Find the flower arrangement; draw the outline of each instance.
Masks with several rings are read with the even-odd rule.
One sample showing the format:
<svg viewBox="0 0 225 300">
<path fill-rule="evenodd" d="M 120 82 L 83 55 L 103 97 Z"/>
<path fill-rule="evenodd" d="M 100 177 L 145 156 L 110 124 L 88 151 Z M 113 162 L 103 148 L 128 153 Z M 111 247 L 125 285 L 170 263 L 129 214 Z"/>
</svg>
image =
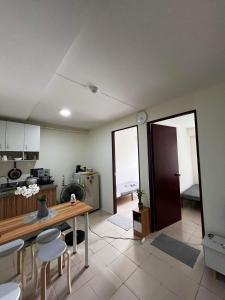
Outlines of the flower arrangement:
<svg viewBox="0 0 225 300">
<path fill-rule="evenodd" d="M 29 198 L 36 194 L 40 191 L 40 187 L 36 184 L 32 184 L 34 185 L 29 185 L 27 188 L 26 186 L 18 187 L 17 188 L 15 192 L 15 195 L 21 195 L 27 198 Z"/>
<path fill-rule="evenodd" d="M 29 198 L 38 193 L 39 193 L 40 189 L 40 187 L 36 184 L 32 184 L 34 185 L 29 185 L 27 188 L 26 186 L 18 187 L 17 188 L 15 192 L 15 195 L 21 195 L 27 198 Z M 49 213 L 49 211 L 46 204 L 46 195 L 41 195 L 38 199 L 39 201 L 37 214 L 37 218 L 41 219 L 42 218 L 47 217 Z"/>
</svg>

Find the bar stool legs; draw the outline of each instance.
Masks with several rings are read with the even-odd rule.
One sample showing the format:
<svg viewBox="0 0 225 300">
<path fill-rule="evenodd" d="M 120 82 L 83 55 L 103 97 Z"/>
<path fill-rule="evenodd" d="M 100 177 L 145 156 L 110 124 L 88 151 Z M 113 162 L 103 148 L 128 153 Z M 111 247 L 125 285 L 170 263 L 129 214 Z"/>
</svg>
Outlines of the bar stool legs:
<svg viewBox="0 0 225 300">
<path fill-rule="evenodd" d="M 60 239 L 56 239 L 48 243 L 42 245 L 38 250 L 36 254 L 37 261 L 36 259 L 35 262 L 35 287 L 37 291 L 38 283 L 38 275 L 37 260 L 41 262 L 41 300 L 46 300 L 46 290 L 47 282 L 51 276 L 47 276 L 49 275 L 50 265 L 51 262 L 57 260 L 58 262 L 58 272 L 61 277 L 62 273 L 62 264 L 63 256 L 66 255 L 67 259 L 67 282 L 68 292 L 71 293 L 71 285 L 70 262 L 70 255 L 68 251 L 66 243 L 62 240 Z"/>
<path fill-rule="evenodd" d="M 35 271 L 35 244 L 33 241 L 30 247 L 31 249 L 31 255 L 32 263 L 31 261 L 32 265 L 31 278 L 34 278 L 35 274 L 34 275 Z"/>
<path fill-rule="evenodd" d="M 71 273 L 70 268 L 71 270 L 70 265 L 70 255 L 68 251 L 65 252 L 65 253 L 67 257 L 67 277 L 68 291 L 70 295 L 72 290 L 71 283 Z"/>
<path fill-rule="evenodd" d="M 41 300 L 46 300 L 46 273 L 47 265 L 49 264 L 48 262 L 44 262 L 43 264 L 42 262 L 41 273 Z"/>
<path fill-rule="evenodd" d="M 62 264 L 62 257 L 61 255 L 58 259 L 58 272 L 61 277 L 63 273 Z"/>
<path fill-rule="evenodd" d="M 17 254 L 17 263 L 16 261 L 17 265 L 17 275 L 20 275 L 21 273 L 21 251 L 18 251 Z"/>
<path fill-rule="evenodd" d="M 23 289 L 24 289 L 26 285 L 26 281 L 25 266 L 26 250 L 26 248 L 23 248 L 22 251 L 22 265 L 21 269 L 22 281 L 22 285 Z"/>
<path fill-rule="evenodd" d="M 51 276 L 50 272 L 51 274 L 50 269 L 50 261 L 47 265 L 46 272 L 46 281 L 48 286 L 50 283 L 50 274 Z"/>
<path fill-rule="evenodd" d="M 46 300 L 46 296 L 47 278 L 47 271 L 48 267 L 50 264 L 50 262 L 43 262 L 41 268 L 41 300 Z M 70 262 L 70 255 L 68 251 L 66 251 L 65 254 L 67 258 L 67 284 L 68 292 L 70 295 L 72 290 L 71 285 L 71 281 Z M 58 259 L 58 269 L 59 275 L 62 275 L 62 257 L 61 255 Z M 36 285 L 37 287 L 37 284 Z"/>
</svg>

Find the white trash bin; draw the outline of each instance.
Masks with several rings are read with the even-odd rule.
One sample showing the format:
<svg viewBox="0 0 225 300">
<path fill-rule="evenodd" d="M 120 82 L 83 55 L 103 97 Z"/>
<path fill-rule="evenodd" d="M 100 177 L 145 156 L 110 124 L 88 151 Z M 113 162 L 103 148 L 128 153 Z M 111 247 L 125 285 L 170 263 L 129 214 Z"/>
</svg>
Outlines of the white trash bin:
<svg viewBox="0 0 225 300">
<path fill-rule="evenodd" d="M 205 265 L 214 270 L 224 275 L 225 275 L 225 238 L 217 235 L 214 235 L 210 238 L 207 233 L 204 238 L 202 244 L 203 244 L 204 256 Z"/>
</svg>

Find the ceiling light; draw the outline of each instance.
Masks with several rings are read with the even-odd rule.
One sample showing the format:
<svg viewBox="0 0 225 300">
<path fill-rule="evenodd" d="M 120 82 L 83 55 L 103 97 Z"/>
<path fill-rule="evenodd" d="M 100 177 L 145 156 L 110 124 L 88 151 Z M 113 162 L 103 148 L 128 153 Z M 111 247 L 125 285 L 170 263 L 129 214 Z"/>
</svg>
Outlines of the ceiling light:
<svg viewBox="0 0 225 300">
<path fill-rule="evenodd" d="M 65 117 L 69 117 L 71 115 L 71 111 L 67 109 L 61 109 L 59 112 L 61 116 Z"/>
</svg>

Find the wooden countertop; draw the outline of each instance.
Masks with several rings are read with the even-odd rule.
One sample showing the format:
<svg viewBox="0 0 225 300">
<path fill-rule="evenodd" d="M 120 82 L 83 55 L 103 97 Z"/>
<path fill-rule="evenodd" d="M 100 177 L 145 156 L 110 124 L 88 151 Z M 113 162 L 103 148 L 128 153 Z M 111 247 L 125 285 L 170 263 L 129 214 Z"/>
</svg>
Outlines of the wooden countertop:
<svg viewBox="0 0 225 300">
<path fill-rule="evenodd" d="M 73 207 L 69 202 L 50 207 L 51 209 L 56 211 L 56 215 L 49 219 L 42 222 L 29 224 L 24 223 L 24 219 L 25 215 L 21 215 L 16 217 L 10 218 L 0 221 L 0 245 L 4 244 L 8 242 L 34 234 L 40 231 L 45 229 L 56 225 L 80 215 L 90 212 L 93 208 L 83 202 L 77 201 Z"/>
</svg>

